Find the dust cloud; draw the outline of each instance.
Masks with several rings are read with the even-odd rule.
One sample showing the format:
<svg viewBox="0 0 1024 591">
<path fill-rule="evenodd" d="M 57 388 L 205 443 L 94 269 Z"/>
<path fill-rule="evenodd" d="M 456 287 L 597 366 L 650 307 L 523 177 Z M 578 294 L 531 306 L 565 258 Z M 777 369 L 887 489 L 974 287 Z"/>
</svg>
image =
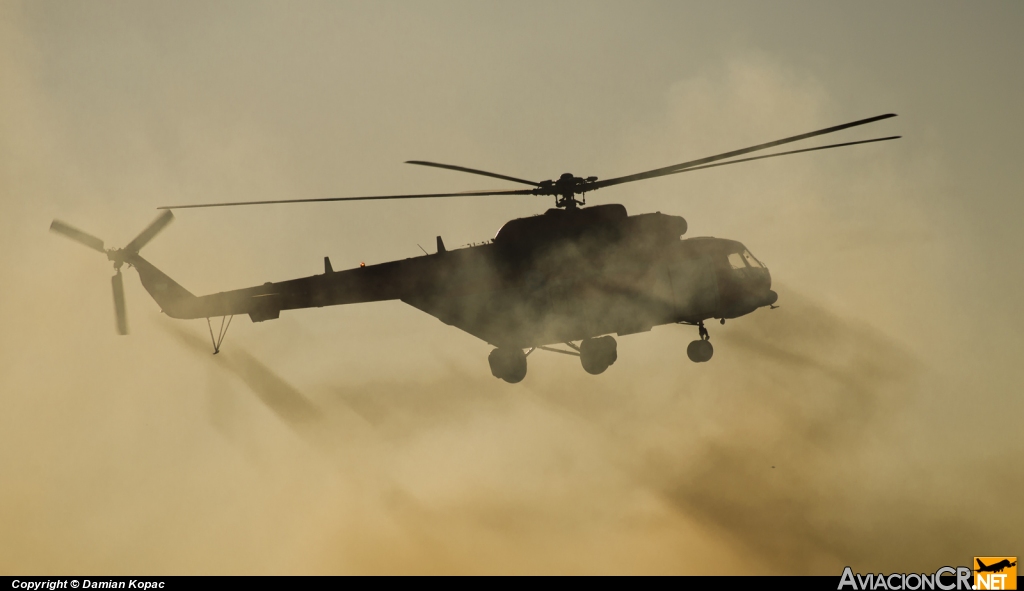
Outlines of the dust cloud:
<svg viewBox="0 0 1024 591">
<path fill-rule="evenodd" d="M 876 113 L 875 103 L 847 112 L 844 88 L 783 49 L 730 52 L 660 74 L 666 84 L 621 95 L 605 86 L 570 106 L 549 98 L 508 94 L 501 74 L 534 67 L 557 91 L 564 72 L 603 69 L 612 80 L 635 81 L 628 50 L 612 56 L 611 22 L 643 52 L 653 38 L 687 38 L 613 6 L 581 16 L 607 45 L 535 46 L 508 51 L 523 16 L 470 11 L 471 28 L 448 3 L 443 16 L 339 4 L 284 11 L 274 5 L 190 5 L 180 10 L 121 4 L 74 5 L 0 4 L 0 549 L 0 572 L 7 574 L 570 573 L 810 573 L 926 571 L 982 553 L 1021 553 L 1019 391 L 1021 342 L 1011 329 L 1020 318 L 1004 303 L 982 302 L 1004 321 L 964 318 L 964 304 L 1002 284 L 980 256 L 989 237 L 965 223 L 943 172 L 947 154 L 924 138 L 904 147 L 699 172 L 588 200 L 625 203 L 632 214 L 657 210 L 686 215 L 692 234 L 739 238 L 771 268 L 781 307 L 709 327 L 716 353 L 710 364 L 691 364 L 684 353 L 696 330 L 675 325 L 619 339 L 619 361 L 602 376 L 587 376 L 572 357 L 534 352 L 526 380 L 514 387 L 489 376 L 486 345 L 398 302 L 291 312 L 259 325 L 236 317 L 220 354 L 213 356 L 205 324 L 163 318 L 129 269 L 125 274 L 131 337 L 115 337 L 104 257 L 45 231 L 57 217 L 121 247 L 167 203 L 479 188 L 465 179 L 394 173 L 398 162 L 420 156 L 547 179 L 552 165 L 631 172 Z M 318 273 L 324 254 L 339 268 L 411 256 L 441 232 L 450 246 L 487 238 L 504 220 L 539 212 L 547 203 L 476 203 L 183 213 L 142 254 L 196 294 Z M 575 138 L 566 146 L 551 141 L 523 142 L 552 128 Z M 568 4 L 528 23 L 567 21 Z M 933 138 L 912 116 L 901 133 Z"/>
<path fill-rule="evenodd" d="M 844 321 L 786 289 L 785 309 L 759 312 L 715 340 L 720 352 L 700 375 L 664 351 L 640 348 L 646 361 L 618 364 L 602 378 L 580 381 L 574 360 L 533 358 L 537 375 L 517 387 L 453 368 L 444 377 L 321 383 L 301 391 L 238 345 L 213 356 L 199 329 L 191 333 L 163 319 L 158 324 L 181 351 L 169 362 L 207 376 L 193 384 L 156 387 L 148 375 L 133 400 L 67 400 L 75 409 L 101 408 L 69 415 L 35 408 L 50 418 L 44 432 L 5 431 L 23 443 L 6 447 L 7 462 L 21 478 L 5 486 L 5 572 L 136 572 L 509 572 L 832 572 L 845 563 L 869 569 L 932 568 L 950 556 L 968 555 L 977 544 L 1010 543 L 985 528 L 985 518 L 1020 519 L 1007 495 L 1011 485 L 962 473 L 966 461 L 974 474 L 998 474 L 1009 457 L 974 458 L 944 447 L 941 433 L 913 433 L 913 409 L 944 385 L 931 383 L 924 367 L 905 351 L 868 327 Z M 923 443 L 939 455 L 918 456 Z"/>
</svg>

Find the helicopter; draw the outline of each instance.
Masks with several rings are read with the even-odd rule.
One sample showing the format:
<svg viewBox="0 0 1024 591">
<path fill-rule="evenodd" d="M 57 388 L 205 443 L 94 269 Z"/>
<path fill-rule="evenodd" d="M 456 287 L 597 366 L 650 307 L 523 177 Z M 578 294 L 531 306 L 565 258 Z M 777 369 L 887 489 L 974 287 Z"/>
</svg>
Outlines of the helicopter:
<svg viewBox="0 0 1024 591">
<path fill-rule="evenodd" d="M 538 350 L 577 356 L 587 374 L 603 374 L 618 358 L 616 338 L 649 331 L 655 326 L 674 324 L 696 326 L 699 337 L 687 345 L 687 357 L 696 364 L 711 360 L 714 351 L 705 321 L 740 318 L 761 308 L 774 308 L 779 295 L 771 289 L 771 272 L 740 241 L 710 237 L 685 238 L 687 223 L 683 217 L 658 213 L 629 214 L 621 204 L 586 205 L 586 193 L 630 182 L 767 158 L 898 139 L 902 136 L 880 137 L 741 158 L 747 154 L 895 117 L 885 114 L 674 165 L 604 180 L 565 173 L 557 178 L 539 182 L 462 166 L 415 160 L 406 163 L 478 175 L 528 185 L 529 189 L 236 202 L 162 206 L 163 213 L 124 248 L 105 249 L 103 240 L 55 219 L 49 229 L 106 255 L 115 268 L 112 284 L 117 333 L 128 334 L 122 272 L 124 263 L 136 269 L 144 287 L 169 318 L 207 320 L 214 355 L 218 353 L 234 316 L 245 314 L 254 322 L 272 321 L 288 310 L 398 299 L 493 346 L 487 360 L 493 376 L 509 383 L 521 382 L 527 374 L 527 356 Z M 507 221 L 489 242 L 449 250 L 438 235 L 434 254 L 337 271 L 326 256 L 322 274 L 196 297 L 140 255 L 139 251 L 173 220 L 172 210 L 232 206 L 344 201 L 441 198 L 473 196 L 554 196 L 554 207 L 539 215 Z M 215 337 L 212 319 L 220 317 L 220 326 Z"/>
</svg>

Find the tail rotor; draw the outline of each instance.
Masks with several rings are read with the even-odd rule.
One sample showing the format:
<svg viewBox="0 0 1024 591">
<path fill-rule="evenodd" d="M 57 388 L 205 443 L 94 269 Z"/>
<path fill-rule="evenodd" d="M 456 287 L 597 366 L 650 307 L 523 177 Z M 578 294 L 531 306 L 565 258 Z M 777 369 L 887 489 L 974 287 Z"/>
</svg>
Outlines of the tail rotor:
<svg viewBox="0 0 1024 591">
<path fill-rule="evenodd" d="M 53 220 L 50 227 L 51 231 L 62 235 L 83 245 L 106 255 L 108 259 L 113 262 L 116 273 L 111 279 L 117 334 L 122 335 L 128 335 L 126 307 L 121 267 L 132 256 L 136 254 L 173 220 L 173 214 L 168 210 L 159 215 L 155 220 L 124 248 L 118 249 L 105 249 L 103 240 L 58 220 Z"/>
</svg>

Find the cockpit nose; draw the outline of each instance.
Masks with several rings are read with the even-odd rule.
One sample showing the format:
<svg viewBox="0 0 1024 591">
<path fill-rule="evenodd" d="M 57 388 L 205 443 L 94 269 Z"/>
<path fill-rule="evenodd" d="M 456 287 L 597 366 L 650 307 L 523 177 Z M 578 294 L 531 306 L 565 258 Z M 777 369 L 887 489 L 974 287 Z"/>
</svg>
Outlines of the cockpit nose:
<svg viewBox="0 0 1024 591">
<path fill-rule="evenodd" d="M 742 289 L 745 294 L 743 299 L 755 307 L 769 306 L 774 304 L 778 298 L 777 293 L 770 289 L 771 285 L 771 278 L 769 270 L 745 248 L 741 251 L 733 252 L 728 255 L 729 264 L 742 285 Z"/>
</svg>

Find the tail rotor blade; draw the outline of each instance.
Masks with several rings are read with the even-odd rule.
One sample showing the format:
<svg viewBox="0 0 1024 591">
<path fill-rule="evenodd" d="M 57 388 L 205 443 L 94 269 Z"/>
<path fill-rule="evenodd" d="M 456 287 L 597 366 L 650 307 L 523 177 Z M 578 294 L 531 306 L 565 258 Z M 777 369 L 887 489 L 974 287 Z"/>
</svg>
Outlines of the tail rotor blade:
<svg viewBox="0 0 1024 591">
<path fill-rule="evenodd" d="M 112 283 L 114 304 L 116 320 L 116 327 L 119 335 L 127 335 L 128 333 L 125 300 L 122 275 L 119 269 L 118 271 L 112 278 Z"/>
<path fill-rule="evenodd" d="M 162 213 L 144 230 L 123 249 L 128 252 L 138 252 L 164 228 L 173 220 L 174 216 L 170 210 L 167 210 Z"/>
<path fill-rule="evenodd" d="M 92 249 L 105 254 L 104 242 L 100 239 L 58 220 L 53 220 L 50 227 L 50 231 L 61 234 Z"/>
</svg>

